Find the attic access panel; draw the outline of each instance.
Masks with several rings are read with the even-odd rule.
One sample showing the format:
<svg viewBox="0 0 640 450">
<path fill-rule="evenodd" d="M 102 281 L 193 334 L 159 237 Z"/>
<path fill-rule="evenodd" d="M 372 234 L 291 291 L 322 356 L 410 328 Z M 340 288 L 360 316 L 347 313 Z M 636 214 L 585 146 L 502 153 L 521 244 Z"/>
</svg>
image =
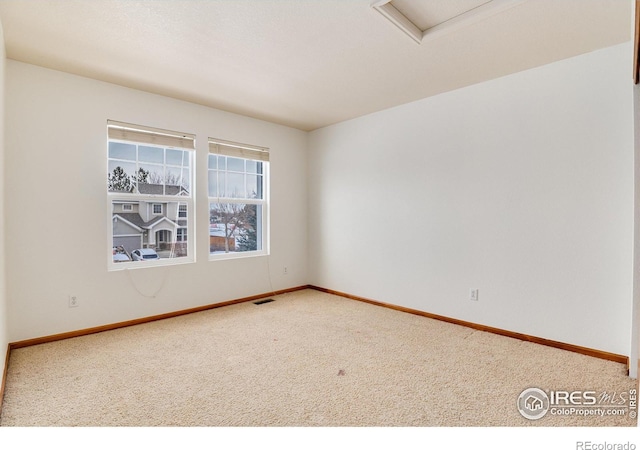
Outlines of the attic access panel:
<svg viewBox="0 0 640 450">
<path fill-rule="evenodd" d="M 441 24 L 470 11 L 478 7 L 491 2 L 491 0 L 455 0 L 423 2 L 417 2 L 414 0 L 392 0 L 390 3 L 400 12 L 406 17 L 410 19 L 422 32 Z"/>
<path fill-rule="evenodd" d="M 371 4 L 372 7 L 419 44 L 436 36 L 479 21 L 501 12 L 522 2 L 523 0 L 425 0 L 420 1 L 412 0 L 378 0 Z"/>
</svg>

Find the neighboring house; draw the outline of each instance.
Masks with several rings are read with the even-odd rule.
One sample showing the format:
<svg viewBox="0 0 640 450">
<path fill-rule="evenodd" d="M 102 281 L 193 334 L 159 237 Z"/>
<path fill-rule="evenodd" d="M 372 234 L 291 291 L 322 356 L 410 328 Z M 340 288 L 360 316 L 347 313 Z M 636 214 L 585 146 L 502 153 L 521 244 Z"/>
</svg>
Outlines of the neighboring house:
<svg viewBox="0 0 640 450">
<path fill-rule="evenodd" d="M 167 250 L 171 252 L 173 256 L 186 256 L 187 228 L 187 213 L 186 204 L 175 202 L 129 201 L 114 201 L 112 214 L 113 228 L 113 246 L 122 246 L 128 253 L 139 248 L 151 248 L 161 251 Z"/>
<path fill-rule="evenodd" d="M 225 228 L 224 224 L 210 224 L 209 232 L 210 240 L 210 252 L 225 252 L 226 250 L 225 242 L 226 238 Z M 236 238 L 239 234 L 239 230 L 234 229 L 231 234 L 228 240 L 229 251 L 235 252 Z"/>
</svg>

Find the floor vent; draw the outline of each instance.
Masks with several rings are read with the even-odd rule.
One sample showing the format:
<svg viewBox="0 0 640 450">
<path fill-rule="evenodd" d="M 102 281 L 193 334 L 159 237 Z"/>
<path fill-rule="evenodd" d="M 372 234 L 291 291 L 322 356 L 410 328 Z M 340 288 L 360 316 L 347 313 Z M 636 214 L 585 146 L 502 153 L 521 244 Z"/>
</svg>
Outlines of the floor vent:
<svg viewBox="0 0 640 450">
<path fill-rule="evenodd" d="M 255 305 L 259 305 L 272 302 L 275 301 L 272 299 L 264 299 L 266 300 L 262 300 L 254 302 Z"/>
</svg>

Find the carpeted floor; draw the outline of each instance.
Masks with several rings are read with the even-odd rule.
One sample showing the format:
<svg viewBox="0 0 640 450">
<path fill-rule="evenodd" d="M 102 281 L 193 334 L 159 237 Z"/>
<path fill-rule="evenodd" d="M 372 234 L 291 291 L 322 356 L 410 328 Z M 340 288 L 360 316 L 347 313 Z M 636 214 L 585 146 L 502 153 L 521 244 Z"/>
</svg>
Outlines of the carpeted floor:
<svg viewBox="0 0 640 450">
<path fill-rule="evenodd" d="M 637 388 L 637 383 L 626 376 L 626 368 L 621 364 L 504 337 L 310 290 L 276 296 L 273 302 L 257 305 L 249 302 L 170 319 L 12 351 L 0 426 L 421 426 L 509 426 L 587 426 L 635 426 L 637 422 L 629 414 L 597 416 L 547 414 L 539 420 L 528 420 L 518 412 L 517 398 L 524 389 L 595 391 L 606 409 L 628 397 L 629 391 Z"/>
</svg>

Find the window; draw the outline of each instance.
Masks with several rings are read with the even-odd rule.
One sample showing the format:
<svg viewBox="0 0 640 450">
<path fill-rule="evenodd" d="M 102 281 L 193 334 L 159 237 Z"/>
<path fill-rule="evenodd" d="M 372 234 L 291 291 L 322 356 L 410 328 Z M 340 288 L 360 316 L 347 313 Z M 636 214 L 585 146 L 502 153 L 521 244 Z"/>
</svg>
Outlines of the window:
<svg viewBox="0 0 640 450">
<path fill-rule="evenodd" d="M 231 255 L 251 255 L 267 253 L 268 207 L 268 175 L 269 153 L 267 148 L 229 142 L 210 138 L 209 143 L 210 153 L 208 157 L 208 185 L 210 226 L 209 233 L 210 258 L 214 259 Z"/>
<path fill-rule="evenodd" d="M 157 236 L 156 241 L 159 243 L 163 243 L 170 242 L 170 233 L 172 233 L 168 230 L 160 230 L 157 232 Z"/>
<path fill-rule="evenodd" d="M 192 135 L 109 121 L 108 126 L 108 158 L 107 193 L 111 216 L 109 232 L 110 269 L 114 270 L 126 267 L 130 264 L 159 265 L 194 261 L 193 246 L 187 239 L 187 234 L 193 235 L 192 225 L 187 218 L 187 211 L 193 208 L 192 180 L 193 174 L 192 162 L 196 138 Z"/>
</svg>

